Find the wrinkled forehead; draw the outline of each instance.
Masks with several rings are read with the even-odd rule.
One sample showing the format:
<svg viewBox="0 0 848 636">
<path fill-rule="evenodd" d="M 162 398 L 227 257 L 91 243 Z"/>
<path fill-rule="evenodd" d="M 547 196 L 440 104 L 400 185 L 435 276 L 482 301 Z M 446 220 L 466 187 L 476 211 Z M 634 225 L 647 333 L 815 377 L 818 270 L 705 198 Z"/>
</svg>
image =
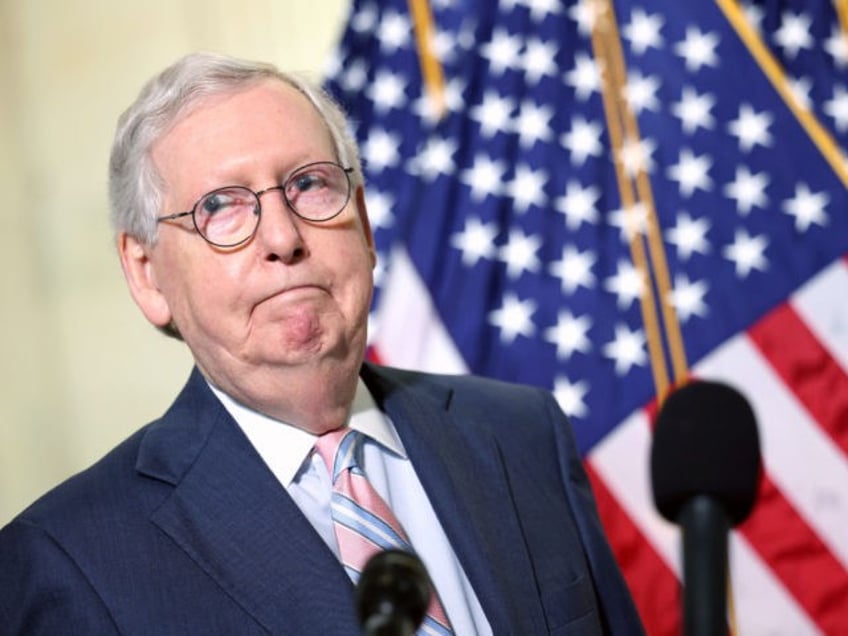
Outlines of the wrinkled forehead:
<svg viewBox="0 0 848 636">
<path fill-rule="evenodd" d="M 313 151 L 324 159 L 338 159 L 339 150 L 328 124 L 312 100 L 297 87 L 278 79 L 266 79 L 198 97 L 182 110 L 165 133 L 153 144 L 151 158 L 160 177 L 171 176 L 188 170 L 188 166 L 178 164 L 188 161 L 202 164 L 227 148 L 237 151 L 245 145 L 255 148 L 262 146 L 275 147 L 275 153 L 290 147 L 295 154 L 305 154 L 304 148 Z"/>
</svg>

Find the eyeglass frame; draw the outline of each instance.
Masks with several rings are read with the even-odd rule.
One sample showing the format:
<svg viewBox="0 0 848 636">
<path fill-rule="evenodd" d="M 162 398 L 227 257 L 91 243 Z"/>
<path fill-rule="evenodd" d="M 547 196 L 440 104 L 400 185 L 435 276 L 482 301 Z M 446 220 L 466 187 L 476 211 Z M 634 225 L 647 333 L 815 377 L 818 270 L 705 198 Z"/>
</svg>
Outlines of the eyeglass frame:
<svg viewBox="0 0 848 636">
<path fill-rule="evenodd" d="M 284 201 L 291 212 L 304 221 L 315 223 L 323 223 L 334 219 L 343 211 L 350 201 L 353 188 L 351 176 L 356 170 L 352 167 L 345 167 L 334 161 L 318 161 L 305 164 L 291 171 L 288 177 L 280 184 L 256 191 L 246 185 L 229 185 L 216 188 L 200 196 L 195 202 L 190 210 L 156 217 L 156 223 L 174 220 L 191 215 L 194 228 L 204 241 L 215 247 L 224 248 L 234 248 L 249 242 L 255 235 L 258 230 L 262 215 L 262 207 L 261 196 L 272 191 L 282 191 Z M 236 188 L 249 192 L 256 198 L 256 211 L 257 221 L 248 236 L 234 243 L 222 244 L 211 241 L 198 226 L 195 215 L 198 207 L 206 198 L 217 193 Z M 313 219 L 302 216 L 289 199 L 286 192 L 286 188 L 294 177 L 306 169 L 318 165 L 332 165 L 342 170 L 347 182 L 347 193 L 344 202 L 338 210 L 325 218 Z"/>
</svg>

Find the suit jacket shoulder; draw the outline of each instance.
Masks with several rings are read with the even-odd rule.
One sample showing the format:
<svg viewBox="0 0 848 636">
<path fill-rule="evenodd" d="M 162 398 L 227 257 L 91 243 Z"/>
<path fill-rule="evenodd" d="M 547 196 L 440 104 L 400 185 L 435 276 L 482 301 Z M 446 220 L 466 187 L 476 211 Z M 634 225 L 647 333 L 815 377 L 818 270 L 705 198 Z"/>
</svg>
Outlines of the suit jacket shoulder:
<svg viewBox="0 0 848 636">
<path fill-rule="evenodd" d="M 590 488 L 568 420 L 549 391 L 470 375 L 437 375 L 365 365 L 362 376 L 394 423 L 445 527 L 497 633 L 499 629 L 515 629 L 517 633 L 642 634 L 640 621 L 600 525 Z"/>
<path fill-rule="evenodd" d="M 313 625 L 322 634 L 349 634 L 357 629 L 350 596 L 351 584 L 344 571 L 264 464 L 196 370 L 165 416 L 145 426 L 91 467 L 50 491 L 0 531 L 0 633 L 53 634 L 155 633 L 160 634 L 306 634 Z M 314 594 L 322 585 L 331 589 L 325 596 Z"/>
</svg>

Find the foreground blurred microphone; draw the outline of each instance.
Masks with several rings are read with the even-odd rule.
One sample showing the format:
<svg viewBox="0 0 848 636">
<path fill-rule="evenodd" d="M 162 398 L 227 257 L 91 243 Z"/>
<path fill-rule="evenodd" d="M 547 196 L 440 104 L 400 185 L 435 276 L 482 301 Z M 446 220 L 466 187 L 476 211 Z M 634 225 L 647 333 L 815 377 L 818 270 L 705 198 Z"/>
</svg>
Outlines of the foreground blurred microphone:
<svg viewBox="0 0 848 636">
<path fill-rule="evenodd" d="M 689 636 L 726 635 L 727 532 L 746 518 L 754 504 L 760 472 L 759 440 L 754 414 L 747 400 L 733 388 L 719 383 L 699 381 L 687 385 L 672 393 L 661 408 L 657 421 L 651 453 L 651 472 L 654 501 L 661 515 L 682 527 L 683 551 L 683 582 L 684 635 Z"/>
<path fill-rule="evenodd" d="M 430 580 L 424 565 L 416 555 L 402 550 L 387 550 L 376 554 L 368 561 L 362 573 L 356 592 L 358 615 L 366 636 L 411 636 L 423 622 L 430 600 L 431 590 Z"/>
</svg>

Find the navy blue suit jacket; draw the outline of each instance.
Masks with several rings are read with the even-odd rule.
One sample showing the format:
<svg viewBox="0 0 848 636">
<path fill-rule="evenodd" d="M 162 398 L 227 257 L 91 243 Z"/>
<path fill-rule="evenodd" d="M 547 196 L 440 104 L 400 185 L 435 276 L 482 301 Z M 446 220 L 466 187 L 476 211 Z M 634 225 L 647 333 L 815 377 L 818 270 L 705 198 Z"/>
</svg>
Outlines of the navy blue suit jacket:
<svg viewBox="0 0 848 636">
<path fill-rule="evenodd" d="M 0 531 L 0 634 L 300 634 L 349 635 L 358 633 L 350 579 L 196 370 L 166 415 L 140 430 L 93 466 L 50 492 Z M 442 377 L 365 365 L 361 374 L 380 407 L 390 416 L 496 634 L 641 634 L 638 616 L 602 533 L 582 466 L 566 419 L 548 392 L 471 377 Z"/>
</svg>

